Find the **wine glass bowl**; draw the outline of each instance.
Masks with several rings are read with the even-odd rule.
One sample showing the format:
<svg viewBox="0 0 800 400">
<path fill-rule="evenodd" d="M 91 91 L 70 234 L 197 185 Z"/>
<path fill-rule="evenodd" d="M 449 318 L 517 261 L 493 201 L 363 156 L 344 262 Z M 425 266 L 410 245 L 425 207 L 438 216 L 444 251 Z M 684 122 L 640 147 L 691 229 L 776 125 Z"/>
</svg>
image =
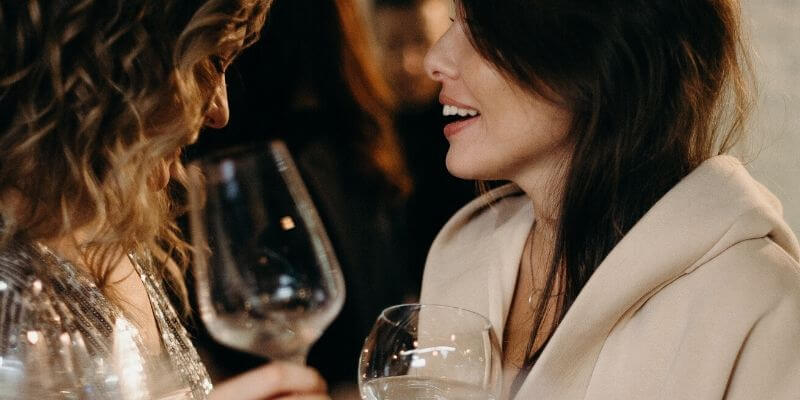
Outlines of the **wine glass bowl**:
<svg viewBox="0 0 800 400">
<path fill-rule="evenodd" d="M 481 315 L 464 309 L 435 305 L 407 304 L 388 308 L 381 313 L 366 340 L 359 361 L 359 385 L 362 399 L 369 400 L 419 399 L 442 400 L 493 400 L 498 398 L 501 387 L 501 355 L 498 342 L 489 321 Z"/>
<path fill-rule="evenodd" d="M 190 229 L 194 248 L 194 267 L 199 313 L 211 336 L 225 345 L 273 359 L 293 360 L 303 362 L 310 346 L 339 312 L 344 300 L 344 285 L 342 275 L 329 241 L 308 193 L 285 145 L 276 140 L 263 148 L 237 149 L 214 155 L 193 163 L 189 170 Z"/>
</svg>

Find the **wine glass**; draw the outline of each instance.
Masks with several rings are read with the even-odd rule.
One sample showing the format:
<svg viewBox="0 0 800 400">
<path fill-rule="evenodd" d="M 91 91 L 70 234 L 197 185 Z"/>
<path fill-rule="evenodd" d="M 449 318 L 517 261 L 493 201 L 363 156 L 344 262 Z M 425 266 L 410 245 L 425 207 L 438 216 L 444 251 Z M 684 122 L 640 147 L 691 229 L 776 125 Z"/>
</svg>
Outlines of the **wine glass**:
<svg viewBox="0 0 800 400">
<path fill-rule="evenodd" d="M 190 228 L 194 250 L 194 267 L 199 313 L 211 336 L 225 345 L 268 358 L 304 363 L 309 349 L 340 311 L 344 301 L 344 281 L 331 245 L 307 190 L 285 145 L 278 140 L 266 145 L 234 150 L 211 156 L 191 164 L 189 170 Z"/>
<path fill-rule="evenodd" d="M 362 400 L 394 400 L 415 399 L 438 400 L 498 400 L 501 389 L 501 355 L 498 342 L 490 322 L 479 314 L 463 309 L 438 305 L 406 304 L 387 308 L 380 315 L 366 341 L 359 360 L 359 384 Z"/>
</svg>

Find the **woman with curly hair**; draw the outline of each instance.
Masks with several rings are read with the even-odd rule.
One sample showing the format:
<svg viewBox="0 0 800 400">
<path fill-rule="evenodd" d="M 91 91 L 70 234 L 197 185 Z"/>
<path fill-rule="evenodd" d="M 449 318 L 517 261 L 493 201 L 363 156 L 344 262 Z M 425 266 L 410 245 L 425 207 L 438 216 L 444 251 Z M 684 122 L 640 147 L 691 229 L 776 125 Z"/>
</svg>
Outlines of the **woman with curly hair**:
<svg viewBox="0 0 800 400">
<path fill-rule="evenodd" d="M 185 305 L 187 300 L 182 275 L 189 249 L 172 220 L 183 211 L 180 200 L 187 179 L 179 158 L 181 146 L 194 142 L 202 127 L 221 128 L 227 123 L 228 113 L 224 71 L 235 56 L 258 37 L 270 0 L 117 0 L 1 1 L 0 6 L 0 251 L 0 398 L 189 398 L 260 399 L 292 395 L 301 398 L 324 398 L 325 385 L 315 372 L 304 367 L 275 364 L 257 369 L 213 388 L 166 292 L 165 286 Z"/>
<path fill-rule="evenodd" d="M 419 283 L 409 279 L 410 272 L 421 268 L 409 268 L 405 213 L 407 197 L 412 186 L 398 139 L 392 128 L 391 99 L 374 60 L 367 28 L 357 0 L 276 0 L 270 10 L 270 17 L 261 34 L 268 39 L 256 43 L 232 65 L 229 85 L 232 119 L 222 135 L 205 135 L 185 153 L 190 157 L 217 150 L 221 147 L 262 141 L 266 138 L 285 141 L 295 160 L 328 233 L 345 279 L 347 298 L 340 313 L 312 348 L 307 363 L 317 368 L 336 394 L 344 386 L 355 386 L 354 366 L 362 347 L 364 338 L 383 308 L 403 301 L 406 296 L 418 291 Z M 258 360 L 230 349 L 219 348 L 199 331 L 197 345 L 213 376 L 222 377 L 242 370 Z"/>
<path fill-rule="evenodd" d="M 428 74 L 443 85 L 440 99 L 450 123 L 443 129 L 450 145 L 445 162 L 450 172 L 462 178 L 512 181 L 486 194 L 457 213 L 438 236 L 429 254 L 422 289 L 422 301 L 464 307 L 488 316 L 501 342 L 504 361 L 504 399 L 795 399 L 800 391 L 800 245 L 783 218 L 780 202 L 733 157 L 725 154 L 742 134 L 751 97 L 746 54 L 739 28 L 739 3 L 735 0 L 568 1 L 564 0 L 456 0 L 451 27 L 426 56 Z"/>
</svg>

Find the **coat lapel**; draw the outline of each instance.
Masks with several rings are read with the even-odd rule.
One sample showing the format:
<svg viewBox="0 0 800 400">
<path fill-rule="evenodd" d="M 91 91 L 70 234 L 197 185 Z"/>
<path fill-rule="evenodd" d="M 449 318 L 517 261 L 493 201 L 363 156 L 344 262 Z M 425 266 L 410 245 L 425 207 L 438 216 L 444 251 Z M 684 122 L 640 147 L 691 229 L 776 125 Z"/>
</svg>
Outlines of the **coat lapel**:
<svg viewBox="0 0 800 400">
<path fill-rule="evenodd" d="M 502 338 L 504 326 L 514 291 L 519 263 L 527 235 L 533 222 L 532 202 L 515 186 L 507 185 L 491 192 L 474 201 L 456 214 L 451 221 L 442 231 L 433 246 L 427 263 L 421 302 L 457 306 L 482 314 L 489 319 L 498 338 Z M 493 199 L 501 199 L 502 207 L 485 204 Z"/>
<path fill-rule="evenodd" d="M 489 298 L 489 318 L 502 345 L 505 323 L 507 319 L 513 299 L 521 259 L 525 244 L 534 220 L 532 203 L 528 201 L 522 206 L 514 211 L 513 215 L 505 216 L 499 216 L 498 221 L 508 221 L 497 228 L 489 241 L 491 248 L 487 250 L 492 252 L 496 258 L 495 263 L 486 268 Z"/>
<path fill-rule="evenodd" d="M 618 322 L 629 317 L 648 299 L 663 287 L 730 246 L 736 238 L 742 238 L 741 229 L 764 230 L 748 233 L 754 237 L 768 236 L 772 233 L 769 226 L 741 227 L 735 222 L 748 213 L 756 213 L 773 222 L 772 226 L 786 224 L 772 210 L 761 207 L 755 199 L 771 196 L 761 192 L 738 161 L 729 157 L 716 157 L 703 164 L 668 193 L 643 217 L 608 255 L 585 286 L 555 333 L 520 390 L 517 399 L 583 399 L 587 396 L 593 369 L 606 338 Z M 793 240 L 778 236 L 775 240 Z M 797 249 L 796 240 L 790 247 Z"/>
</svg>

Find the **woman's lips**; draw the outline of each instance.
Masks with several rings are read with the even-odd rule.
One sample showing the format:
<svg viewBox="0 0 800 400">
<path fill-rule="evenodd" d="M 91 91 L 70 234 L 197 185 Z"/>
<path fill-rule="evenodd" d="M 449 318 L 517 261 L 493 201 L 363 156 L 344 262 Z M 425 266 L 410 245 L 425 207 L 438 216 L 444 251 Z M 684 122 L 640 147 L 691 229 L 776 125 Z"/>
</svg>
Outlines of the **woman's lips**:
<svg viewBox="0 0 800 400">
<path fill-rule="evenodd" d="M 476 122 L 480 118 L 480 114 L 476 116 L 460 120 L 447 124 L 444 128 L 444 134 L 446 138 L 448 138 L 462 131 L 462 130 Z"/>
</svg>

